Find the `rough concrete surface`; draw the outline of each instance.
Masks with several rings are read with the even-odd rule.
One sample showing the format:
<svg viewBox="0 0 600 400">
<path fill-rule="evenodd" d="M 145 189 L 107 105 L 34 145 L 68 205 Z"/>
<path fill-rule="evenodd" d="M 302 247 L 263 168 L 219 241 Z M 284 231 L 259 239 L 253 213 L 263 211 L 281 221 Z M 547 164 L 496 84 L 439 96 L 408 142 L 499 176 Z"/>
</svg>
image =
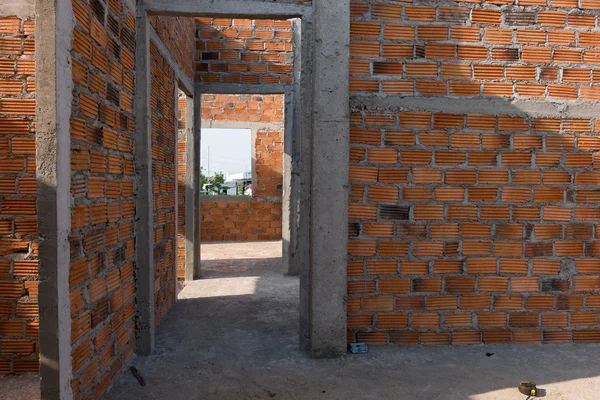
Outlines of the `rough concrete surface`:
<svg viewBox="0 0 600 400">
<path fill-rule="evenodd" d="M 4 376 L 0 375 L 0 398 L 7 400 L 36 400 L 40 399 L 40 379 L 38 375 L 34 374 L 25 374 L 27 375 L 13 376 Z"/>
<path fill-rule="evenodd" d="M 366 354 L 326 360 L 309 359 L 298 348 L 298 278 L 281 275 L 281 242 L 257 243 L 226 243 L 202 245 L 203 278 L 189 284 L 181 293 L 179 302 L 160 325 L 156 339 L 156 351 L 152 356 L 135 358 L 134 364 L 145 379 L 147 385 L 142 388 L 129 372 L 124 373 L 106 397 L 110 399 L 308 399 L 452 399 L 495 400 L 526 399 L 515 389 L 520 380 L 532 380 L 537 383 L 546 399 L 600 399 L 600 345 L 491 346 L 419 347 L 372 346 Z"/>
</svg>

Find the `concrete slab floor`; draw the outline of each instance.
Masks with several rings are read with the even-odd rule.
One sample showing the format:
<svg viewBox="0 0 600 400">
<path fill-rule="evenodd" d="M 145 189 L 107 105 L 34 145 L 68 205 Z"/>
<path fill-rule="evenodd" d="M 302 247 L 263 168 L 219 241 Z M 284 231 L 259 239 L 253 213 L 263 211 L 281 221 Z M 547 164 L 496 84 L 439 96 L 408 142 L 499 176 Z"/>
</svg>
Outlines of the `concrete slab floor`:
<svg viewBox="0 0 600 400">
<path fill-rule="evenodd" d="M 141 387 L 129 371 L 125 372 L 107 395 L 107 399 L 261 399 L 450 399 L 497 400 L 526 399 L 515 389 L 521 379 L 536 381 L 547 399 L 600 399 L 600 346 L 589 345 L 410 347 L 388 346 L 371 346 L 367 354 L 328 360 L 309 359 L 298 350 L 298 278 L 281 275 L 281 242 L 264 242 L 260 243 L 202 244 L 203 279 L 190 283 L 180 294 L 180 300 L 159 327 L 155 354 L 148 357 L 137 357 L 133 363 L 146 381 L 146 387 Z"/>
<path fill-rule="evenodd" d="M 25 374 L 23 375 L 11 376 L 4 376 L 0 375 L 0 398 L 8 400 L 40 400 L 40 379 L 38 374 Z"/>
</svg>

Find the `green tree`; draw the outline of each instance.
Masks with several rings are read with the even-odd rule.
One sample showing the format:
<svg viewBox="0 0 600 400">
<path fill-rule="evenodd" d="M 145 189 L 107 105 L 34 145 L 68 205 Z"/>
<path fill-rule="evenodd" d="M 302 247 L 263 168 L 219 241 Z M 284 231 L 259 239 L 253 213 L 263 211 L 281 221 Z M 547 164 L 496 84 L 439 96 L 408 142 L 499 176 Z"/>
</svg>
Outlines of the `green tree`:
<svg viewBox="0 0 600 400">
<path fill-rule="evenodd" d="M 212 184 L 209 188 L 210 191 L 218 195 L 222 194 L 223 186 L 225 182 L 225 179 L 223 173 L 217 173 L 210 183 Z"/>
</svg>

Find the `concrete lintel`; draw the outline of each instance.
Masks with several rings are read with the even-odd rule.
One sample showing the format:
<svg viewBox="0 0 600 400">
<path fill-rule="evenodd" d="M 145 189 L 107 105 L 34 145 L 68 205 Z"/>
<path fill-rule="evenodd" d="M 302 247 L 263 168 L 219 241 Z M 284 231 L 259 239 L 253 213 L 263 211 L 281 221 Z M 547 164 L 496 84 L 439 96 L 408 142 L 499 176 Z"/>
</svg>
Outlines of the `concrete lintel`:
<svg viewBox="0 0 600 400">
<path fill-rule="evenodd" d="M 162 41 L 158 35 L 155 29 L 150 25 L 150 40 L 154 43 L 158 50 L 161 55 L 166 59 L 173 70 L 174 70 L 176 78 L 179 82 L 179 89 L 189 96 L 193 95 L 194 90 L 194 86 L 193 82 L 181 68 L 179 64 L 171 53 Z"/>
<path fill-rule="evenodd" d="M 283 198 L 276 196 L 263 196 L 259 197 L 243 196 L 228 196 L 224 195 L 212 196 L 208 196 L 200 196 L 200 203 L 222 202 L 225 203 L 244 203 L 277 202 L 281 202 Z"/>
<path fill-rule="evenodd" d="M 193 280 L 196 262 L 199 262 L 199 245 L 195 245 L 194 240 L 194 230 L 196 222 L 199 217 L 199 209 L 194 208 L 195 198 L 199 196 L 199 192 L 200 188 L 196 186 L 196 180 L 195 178 L 198 173 L 195 166 L 200 162 L 195 159 L 194 122 L 194 97 L 186 96 L 186 153 L 185 160 L 186 164 L 185 177 L 185 243 L 185 281 L 189 281 Z"/>
<path fill-rule="evenodd" d="M 295 2 L 288 3 L 284 1 L 276 2 L 262 0 L 227 0 L 223 1 L 207 0 L 179 0 L 175 1 L 153 0 L 143 0 L 142 6 L 150 15 L 167 15 L 193 17 L 196 16 L 206 16 L 236 18 L 269 19 L 281 19 L 304 16 L 310 13 L 311 8 L 311 4 L 299 4 Z"/>
<path fill-rule="evenodd" d="M 285 127 L 284 123 L 262 122 L 229 121 L 221 120 L 202 120 L 202 126 L 205 130 L 206 128 L 213 129 L 250 129 L 253 131 L 259 131 L 263 130 L 272 131 L 280 131 L 286 128 Z"/>
<path fill-rule="evenodd" d="M 193 176 L 189 178 L 192 183 L 189 187 L 193 192 L 193 200 L 192 204 L 194 209 L 192 238 L 193 236 L 193 245 L 195 246 L 193 267 L 193 278 L 198 279 L 201 275 L 201 250 L 200 246 L 201 240 L 201 226 L 200 203 L 200 197 L 199 193 L 201 185 L 200 182 L 200 171 L 201 161 L 200 157 L 201 141 L 201 93 L 196 86 L 194 91 L 193 104 L 193 125 L 191 138 L 188 137 L 187 145 L 192 145 L 191 148 L 187 148 L 188 155 L 193 161 Z M 188 178 L 187 176 L 189 169 L 186 172 L 186 183 Z"/>
<path fill-rule="evenodd" d="M 240 84 L 218 83 L 196 83 L 196 87 L 199 89 L 201 93 L 210 94 L 283 94 L 292 90 L 292 85 L 278 84 Z"/>
<path fill-rule="evenodd" d="M 32 16 L 36 13 L 35 6 L 35 0 L 2 0 L 0 3 L 0 16 L 16 16 L 20 18 L 24 18 Z"/>
<path fill-rule="evenodd" d="M 69 285 L 71 210 L 70 124 L 73 83 L 72 78 L 71 50 L 73 37 L 74 18 L 71 0 L 37 0 L 35 6 L 36 36 L 36 153 L 37 205 L 39 249 L 39 329 L 41 398 L 49 400 L 72 400 L 71 323 Z"/>
<path fill-rule="evenodd" d="M 135 102 L 135 152 L 136 212 L 136 306 L 136 353 L 143 355 L 151 354 L 154 348 L 155 336 L 154 264 L 153 249 L 154 244 L 153 217 L 152 170 L 151 105 L 150 42 L 150 26 L 147 16 L 143 10 L 138 9 L 136 15 L 136 59 Z"/>
<path fill-rule="evenodd" d="M 310 354 L 314 357 L 336 357 L 346 353 L 346 278 L 349 142 L 349 91 L 347 83 L 349 78 L 349 22 L 350 0 L 319 0 L 313 8 L 314 37 L 313 60 L 314 64 L 313 83 L 313 122 L 310 251 Z"/>
<path fill-rule="evenodd" d="M 404 110 L 437 112 L 463 114 L 509 115 L 516 116 L 542 118 L 597 118 L 600 107 L 600 101 L 559 101 L 512 98 L 456 98 L 393 96 L 364 95 L 355 95 L 350 98 L 351 108 L 355 110 L 367 109 L 382 110 L 395 110 L 400 111 Z"/>
</svg>

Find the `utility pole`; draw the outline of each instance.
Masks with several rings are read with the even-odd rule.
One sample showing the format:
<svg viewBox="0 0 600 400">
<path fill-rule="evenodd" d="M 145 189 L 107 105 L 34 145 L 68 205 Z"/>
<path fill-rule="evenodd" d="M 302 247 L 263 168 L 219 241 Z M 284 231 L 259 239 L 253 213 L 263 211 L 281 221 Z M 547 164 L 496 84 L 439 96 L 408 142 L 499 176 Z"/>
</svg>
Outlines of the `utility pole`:
<svg viewBox="0 0 600 400">
<path fill-rule="evenodd" d="M 208 146 L 207 149 L 207 177 L 211 176 L 210 175 L 210 146 Z"/>
</svg>

